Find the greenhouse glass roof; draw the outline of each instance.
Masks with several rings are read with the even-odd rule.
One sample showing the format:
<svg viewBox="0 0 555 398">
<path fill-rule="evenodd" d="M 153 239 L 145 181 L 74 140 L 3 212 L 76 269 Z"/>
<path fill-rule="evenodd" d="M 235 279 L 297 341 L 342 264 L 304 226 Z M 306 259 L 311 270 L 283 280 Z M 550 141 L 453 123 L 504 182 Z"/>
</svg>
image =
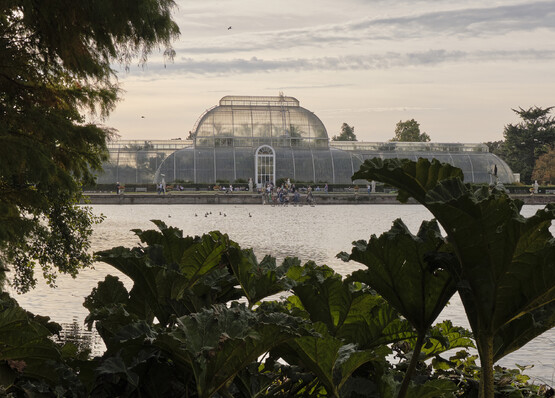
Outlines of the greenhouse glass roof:
<svg viewBox="0 0 555 398">
<path fill-rule="evenodd" d="M 261 145 L 270 145 L 276 147 L 291 147 L 328 148 L 328 135 L 325 127 L 321 121 L 315 114 L 299 105 L 299 101 L 293 97 L 279 96 L 226 96 L 221 99 L 218 106 L 208 110 L 201 116 L 192 131 L 196 147 L 257 147 Z"/>
</svg>

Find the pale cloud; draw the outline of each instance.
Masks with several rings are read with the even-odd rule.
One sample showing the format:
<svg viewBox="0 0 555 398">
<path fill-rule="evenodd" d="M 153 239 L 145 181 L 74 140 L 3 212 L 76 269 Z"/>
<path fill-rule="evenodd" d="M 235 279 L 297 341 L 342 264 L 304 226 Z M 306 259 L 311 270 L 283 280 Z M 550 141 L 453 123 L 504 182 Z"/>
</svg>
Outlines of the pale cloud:
<svg viewBox="0 0 555 398">
<path fill-rule="evenodd" d="M 350 114 L 363 113 L 372 113 L 395 112 L 405 112 L 428 111 L 438 111 L 442 109 L 438 107 L 425 107 L 403 106 L 398 106 L 396 107 L 382 107 L 360 108 L 346 108 L 324 109 L 319 112 L 322 114 L 340 114 L 340 115 L 348 113 Z"/>
<path fill-rule="evenodd" d="M 546 2 L 530 2 L 521 4 L 502 6 L 459 9 L 437 12 L 430 12 L 418 15 L 379 19 L 370 19 L 365 21 L 352 23 L 350 29 L 356 31 L 385 27 L 391 29 L 393 33 L 389 38 L 394 39 L 417 35 L 421 37 L 439 33 L 443 34 L 468 36 L 501 35 L 508 32 L 536 30 L 542 28 L 555 30 L 555 25 L 553 21 L 555 17 L 555 2 L 548 1 Z"/>
<path fill-rule="evenodd" d="M 343 88 L 351 86 L 353 86 L 353 84 L 319 84 L 317 85 L 302 85 L 290 86 L 268 87 L 264 89 L 267 90 L 293 90 L 304 89 L 302 90 L 309 89 L 320 89 Z"/>
<path fill-rule="evenodd" d="M 537 2 L 491 7 L 477 7 L 452 9 L 434 12 L 417 13 L 392 17 L 369 17 L 340 23 L 319 25 L 281 30 L 249 32 L 215 37 L 205 40 L 185 40 L 175 48 L 179 54 L 219 54 L 287 49 L 298 47 L 324 47 L 328 45 L 339 45 L 343 47 L 350 44 L 365 43 L 376 41 L 395 41 L 408 39 L 413 40 L 441 36 L 454 36 L 462 38 L 488 37 L 504 35 L 509 32 L 528 32 L 543 29 L 555 32 L 555 2 Z"/>
<path fill-rule="evenodd" d="M 338 56 L 334 57 L 265 59 L 256 57 L 225 59 L 206 59 L 184 58 L 178 59 L 172 64 L 167 65 L 152 63 L 149 67 L 149 74 L 160 74 L 169 75 L 178 73 L 188 75 L 226 75 L 283 71 L 316 71 L 383 70 L 414 66 L 433 66 L 448 63 L 480 63 L 496 61 L 524 62 L 537 61 L 551 61 L 555 59 L 555 51 L 524 50 L 506 51 L 501 50 L 493 51 L 452 51 L 441 49 L 418 52 L 390 52 L 378 54 Z"/>
</svg>

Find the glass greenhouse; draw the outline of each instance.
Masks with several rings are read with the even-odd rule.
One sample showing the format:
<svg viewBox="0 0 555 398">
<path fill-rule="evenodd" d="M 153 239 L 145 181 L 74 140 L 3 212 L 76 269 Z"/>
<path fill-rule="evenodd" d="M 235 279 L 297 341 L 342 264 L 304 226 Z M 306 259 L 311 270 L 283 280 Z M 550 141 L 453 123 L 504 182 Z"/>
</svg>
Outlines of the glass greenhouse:
<svg viewBox="0 0 555 398">
<path fill-rule="evenodd" d="M 483 144 L 456 144 L 389 142 L 383 143 L 330 141 L 325 126 L 314 113 L 300 106 L 298 99 L 281 95 L 274 97 L 228 96 L 221 98 L 218 106 L 213 107 L 200 116 L 191 133 L 192 140 L 176 141 L 147 141 L 134 152 L 131 143 L 110 148 L 111 158 L 108 168 L 112 172 L 99 177 L 99 182 L 146 183 L 158 182 L 164 177 L 167 183 L 175 181 L 212 184 L 246 181 L 251 177 L 258 187 L 282 178 L 307 183 L 352 184 L 351 177 L 365 159 L 376 157 L 385 158 L 407 158 L 415 160 L 421 157 L 449 163 L 463 170 L 466 182 L 493 183 L 493 169 L 502 183 L 514 183 L 513 175 L 508 165 L 495 155 L 488 152 L 487 146 Z"/>
</svg>

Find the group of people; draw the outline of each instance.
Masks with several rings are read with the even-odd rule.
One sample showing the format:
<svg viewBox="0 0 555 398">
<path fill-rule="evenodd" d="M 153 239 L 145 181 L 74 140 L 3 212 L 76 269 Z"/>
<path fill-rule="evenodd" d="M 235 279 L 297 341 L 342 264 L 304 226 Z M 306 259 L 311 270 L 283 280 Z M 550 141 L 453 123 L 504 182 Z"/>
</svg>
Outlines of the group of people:
<svg viewBox="0 0 555 398">
<path fill-rule="evenodd" d="M 295 184 L 285 183 L 278 187 L 275 186 L 271 183 L 267 183 L 263 190 L 263 202 L 264 204 L 268 203 L 272 205 L 287 205 L 291 203 L 295 205 L 301 204 L 301 196 L 299 190 L 295 186 Z M 306 204 L 314 205 L 314 199 L 311 186 L 307 187 L 307 194 L 305 200 Z"/>
</svg>

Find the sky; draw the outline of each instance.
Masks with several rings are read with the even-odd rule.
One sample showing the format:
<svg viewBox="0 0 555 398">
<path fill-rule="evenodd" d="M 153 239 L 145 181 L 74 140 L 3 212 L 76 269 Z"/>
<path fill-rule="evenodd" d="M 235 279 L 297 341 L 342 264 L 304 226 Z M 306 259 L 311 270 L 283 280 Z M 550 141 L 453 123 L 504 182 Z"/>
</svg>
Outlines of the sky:
<svg viewBox="0 0 555 398">
<path fill-rule="evenodd" d="M 555 1 L 512 0 L 494 1 L 462 0 L 279 0 L 178 0 L 173 16 L 182 34 L 172 45 L 176 53 L 174 61 L 164 60 L 159 52 L 152 53 L 146 65 L 131 64 L 127 70 L 120 68 L 119 81 L 123 90 L 122 100 L 104 123 L 118 130 L 121 139 L 185 139 L 202 112 L 218 104 L 225 95 L 276 96 L 280 93 L 297 98 L 301 106 L 315 113 L 324 123 L 330 137 L 339 133 L 342 122 L 354 126 L 358 141 L 381 142 L 392 139 L 397 122 L 415 119 L 434 142 L 476 143 L 503 139 L 503 126 L 520 121 L 513 109 L 555 106 Z"/>
</svg>

